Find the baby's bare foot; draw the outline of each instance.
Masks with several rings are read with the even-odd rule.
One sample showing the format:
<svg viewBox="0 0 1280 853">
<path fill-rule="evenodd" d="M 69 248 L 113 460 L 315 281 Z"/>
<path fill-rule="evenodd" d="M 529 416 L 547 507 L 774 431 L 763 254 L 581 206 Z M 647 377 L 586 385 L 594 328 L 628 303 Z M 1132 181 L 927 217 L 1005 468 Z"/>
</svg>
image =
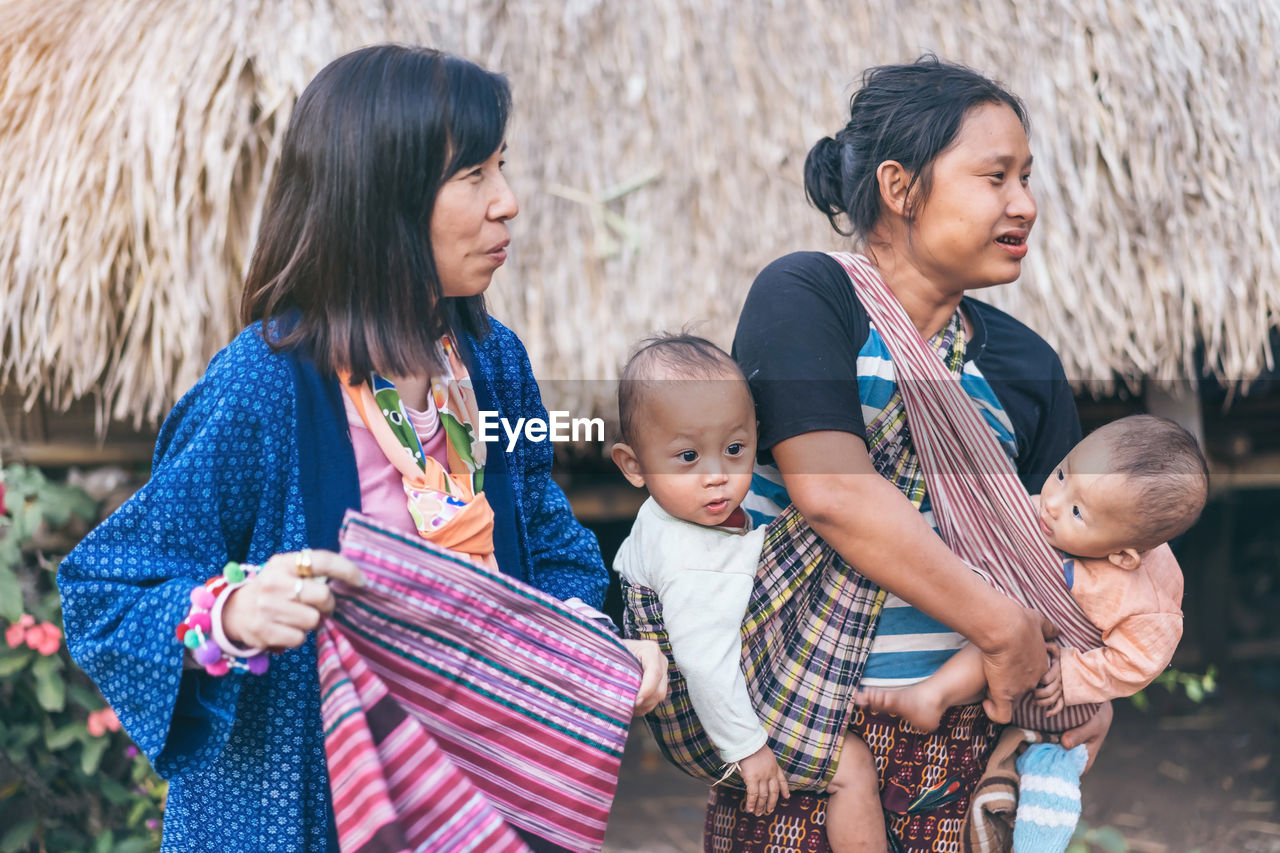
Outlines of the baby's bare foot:
<svg viewBox="0 0 1280 853">
<path fill-rule="evenodd" d="M 909 722 L 914 728 L 927 733 L 935 731 L 939 726 L 943 714 L 948 707 L 919 684 L 906 687 L 860 687 L 854 695 L 854 704 L 879 712 L 891 713 Z"/>
</svg>

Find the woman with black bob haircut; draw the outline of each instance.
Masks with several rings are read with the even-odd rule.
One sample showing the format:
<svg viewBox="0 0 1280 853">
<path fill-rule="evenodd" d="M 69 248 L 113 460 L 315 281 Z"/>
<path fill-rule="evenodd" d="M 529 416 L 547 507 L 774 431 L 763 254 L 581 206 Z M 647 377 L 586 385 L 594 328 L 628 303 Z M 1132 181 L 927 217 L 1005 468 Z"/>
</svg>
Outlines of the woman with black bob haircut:
<svg viewBox="0 0 1280 853">
<path fill-rule="evenodd" d="M 438 365 L 438 342 L 453 324 L 472 336 L 483 336 L 489 328 L 482 288 L 446 294 L 436 256 L 458 250 L 433 246 L 433 207 L 447 180 L 502 154 L 512 97 L 506 80 L 465 60 L 423 49 L 384 47 L 353 52 L 323 69 L 298 98 L 243 293 L 241 312 L 245 324 L 295 314 L 297 322 L 270 342 L 275 350 L 304 346 L 318 365 L 365 379 L 377 368 L 387 375 L 407 376 Z M 517 215 L 516 201 L 506 193 L 492 217 L 503 222 Z"/>
<path fill-rule="evenodd" d="M 551 445 L 521 441 L 507 454 L 475 439 L 477 412 L 491 410 L 508 419 L 546 417 L 525 350 L 514 334 L 486 314 L 483 294 L 504 259 L 517 204 L 502 171 L 511 96 L 506 79 L 462 59 L 423 48 L 383 45 L 351 52 L 325 67 L 301 95 L 290 120 L 242 298 L 243 332 L 212 360 L 205 375 L 177 404 L 159 433 L 151 481 L 85 539 L 58 570 L 68 639 L 74 659 L 94 678 L 131 736 L 169 783 L 164 849 L 318 851 L 337 850 L 324 747 L 314 629 L 335 606 L 325 578 L 360 584 L 359 570 L 335 552 L 343 513 L 355 507 L 390 527 L 432 539 L 430 520 L 446 510 L 467 519 L 467 546 L 437 539 L 592 614 L 602 603 L 608 578 L 594 536 L 577 523 L 561 490 L 551 481 Z M 665 692 L 665 666 L 654 643 L 631 643 L 646 672 L 636 712 L 645 712 Z M 448 479 L 461 499 L 444 507 L 409 486 L 434 474 Z"/>
<path fill-rule="evenodd" d="M 839 763 L 859 762 L 867 807 L 852 819 L 824 820 L 833 849 L 885 849 L 886 828 L 894 850 L 957 850 L 968 802 L 995 744 L 999 723 L 1010 720 L 1012 702 L 1034 686 L 1047 667 L 1044 638 L 1057 633 L 1041 614 L 1004 597 L 952 553 L 933 529 L 932 507 L 907 418 L 888 334 L 877 327 L 863 299 L 872 292 L 887 317 L 901 311 L 967 394 L 1026 487 L 1035 491 L 1081 435 L 1073 396 L 1056 353 L 1028 327 L 967 293 L 1018 279 L 1036 217 L 1026 111 L 1016 95 L 971 69 L 926 56 L 913 63 L 870 68 L 851 100 L 846 126 L 813 145 L 805 164 L 805 195 L 862 254 L 795 252 L 773 261 L 756 277 L 741 312 L 732 352 L 750 383 L 757 408 L 760 455 L 751 493 L 743 505 L 763 524 L 793 505 L 810 529 L 887 596 L 881 609 L 865 614 L 872 634 L 861 685 L 906 685 L 930 675 L 966 640 L 982 650 L 991 692 L 983 704 L 950 709 L 934 733 L 922 733 L 895 717 L 856 708 Z M 768 826 L 741 827 L 741 821 L 781 821 L 802 835 L 816 829 L 813 801 L 794 795 L 773 815 L 755 818 L 741 811 L 739 792 L 716 789 L 707 826 L 715 837 L 773 838 Z M 1063 735 L 1064 746 L 1087 743 L 1093 757 L 1111 722 L 1109 705 L 1091 720 Z M 838 838 L 832 828 L 858 828 Z"/>
</svg>

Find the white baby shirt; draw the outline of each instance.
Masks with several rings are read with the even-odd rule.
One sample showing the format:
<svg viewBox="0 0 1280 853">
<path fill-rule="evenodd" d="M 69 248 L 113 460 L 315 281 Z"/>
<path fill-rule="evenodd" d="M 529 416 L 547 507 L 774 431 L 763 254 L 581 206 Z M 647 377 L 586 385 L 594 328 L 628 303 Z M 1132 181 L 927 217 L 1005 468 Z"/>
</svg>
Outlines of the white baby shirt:
<svg viewBox="0 0 1280 853">
<path fill-rule="evenodd" d="M 750 529 L 750 518 L 743 530 L 706 527 L 671 517 L 651 497 L 642 505 L 628 538 L 622 543 L 614 563 L 615 570 L 629 583 L 653 589 L 658 595 L 675 662 L 686 681 L 693 707 L 707 734 L 726 764 L 749 756 L 766 744 L 766 734 L 752 705 L 741 668 L 741 627 L 757 570 L 766 528 Z"/>
</svg>

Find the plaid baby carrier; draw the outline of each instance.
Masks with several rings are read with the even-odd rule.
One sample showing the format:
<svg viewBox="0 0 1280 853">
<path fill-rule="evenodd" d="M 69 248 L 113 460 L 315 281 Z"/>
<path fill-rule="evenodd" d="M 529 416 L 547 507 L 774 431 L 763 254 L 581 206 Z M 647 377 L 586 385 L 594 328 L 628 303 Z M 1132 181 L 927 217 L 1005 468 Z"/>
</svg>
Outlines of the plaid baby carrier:
<svg viewBox="0 0 1280 853">
<path fill-rule="evenodd" d="M 1044 614 L 1060 629 L 1059 643 L 1083 650 L 1101 646 L 1101 631 L 1088 621 L 1066 587 L 1060 555 L 1045 541 L 1036 523 L 1033 505 L 1011 462 L 957 380 L 926 343 L 874 267 L 863 255 L 832 253 L 850 277 L 859 298 L 890 351 L 911 430 L 912 443 L 919 458 L 940 535 L 954 553 L 985 572 L 1005 595 Z M 1069 706 L 1058 715 L 1048 717 L 1028 695 L 1014 708 L 1013 723 L 1028 729 L 1059 732 L 1084 724 L 1098 710 L 1096 705 Z"/>
<path fill-rule="evenodd" d="M 795 790 L 823 791 L 834 773 L 840 742 L 848 722 L 852 698 L 862 672 L 885 594 L 850 567 L 812 530 L 794 507 L 789 507 L 767 527 L 758 573 L 743 622 L 742 666 L 751 698 L 780 767 Z M 714 784 L 724 774 L 725 766 L 696 718 L 683 675 L 671 664 L 668 697 L 645 718 L 661 750 L 670 761 L 694 777 Z M 653 590 L 624 582 L 626 636 L 656 640 L 671 661 L 671 650 L 657 594 Z"/>
<path fill-rule="evenodd" d="M 337 610 L 317 631 L 325 746 L 340 844 L 342 851 L 528 851 L 516 831 L 572 851 L 600 851 L 640 678 L 638 662 L 609 631 L 571 611 L 554 598 L 426 540 L 385 530 L 358 513 L 348 512 L 341 536 L 342 552 L 364 572 L 365 585 L 357 590 L 334 581 Z"/>
</svg>

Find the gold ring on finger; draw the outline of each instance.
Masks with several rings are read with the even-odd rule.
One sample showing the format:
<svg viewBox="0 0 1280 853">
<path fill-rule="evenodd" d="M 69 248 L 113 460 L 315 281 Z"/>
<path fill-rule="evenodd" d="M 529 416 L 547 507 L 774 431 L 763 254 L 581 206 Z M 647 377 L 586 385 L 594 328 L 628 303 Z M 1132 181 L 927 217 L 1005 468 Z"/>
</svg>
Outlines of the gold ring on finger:
<svg viewBox="0 0 1280 853">
<path fill-rule="evenodd" d="M 312 564 L 312 553 L 310 548 L 303 548 L 298 553 L 296 559 L 296 573 L 299 578 L 308 578 L 314 575 Z"/>
<path fill-rule="evenodd" d="M 305 583 L 306 578 L 299 576 L 301 577 L 296 578 L 293 588 L 291 598 L 296 601 L 300 601 L 300 597 Z"/>
</svg>

